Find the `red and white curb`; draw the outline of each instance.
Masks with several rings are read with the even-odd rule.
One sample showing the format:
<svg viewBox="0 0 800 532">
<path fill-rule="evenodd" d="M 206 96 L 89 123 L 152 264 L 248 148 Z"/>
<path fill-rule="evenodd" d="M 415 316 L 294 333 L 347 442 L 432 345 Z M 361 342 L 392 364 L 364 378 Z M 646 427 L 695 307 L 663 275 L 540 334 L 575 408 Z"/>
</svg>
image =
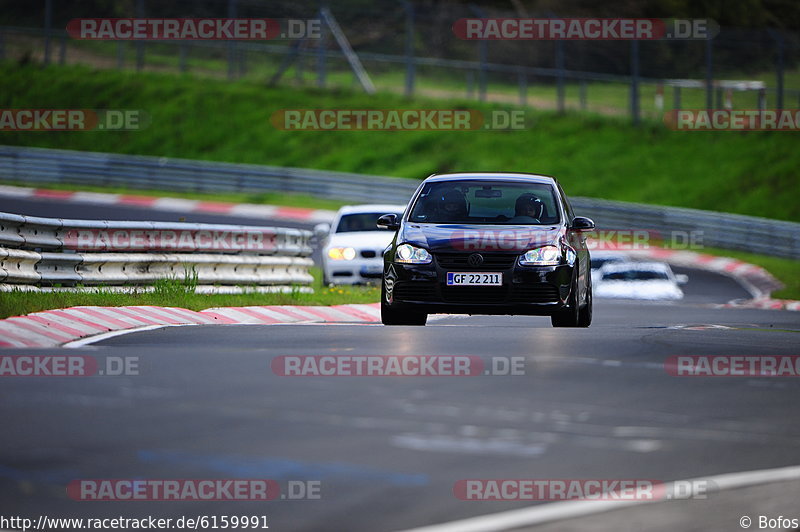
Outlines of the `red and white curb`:
<svg viewBox="0 0 800 532">
<path fill-rule="evenodd" d="M 269 205 L 210 201 L 139 195 L 73 191 L 24 187 L 18 186 L 0 185 L 0 197 L 39 199 L 95 205 L 117 205 L 132 206 L 165 211 L 187 213 L 200 213 L 295 221 L 314 223 L 329 222 L 334 218 L 335 212 L 327 210 Z"/>
<path fill-rule="evenodd" d="M 380 304 L 371 304 L 354 304 L 331 306 L 264 306 L 211 308 L 199 312 L 181 308 L 147 306 L 105 307 L 89 306 L 50 310 L 0 320 L 0 347 L 53 347 L 70 343 L 80 339 L 89 338 L 116 332 L 151 329 L 166 326 L 224 324 L 360 323 L 380 323 Z"/>
</svg>

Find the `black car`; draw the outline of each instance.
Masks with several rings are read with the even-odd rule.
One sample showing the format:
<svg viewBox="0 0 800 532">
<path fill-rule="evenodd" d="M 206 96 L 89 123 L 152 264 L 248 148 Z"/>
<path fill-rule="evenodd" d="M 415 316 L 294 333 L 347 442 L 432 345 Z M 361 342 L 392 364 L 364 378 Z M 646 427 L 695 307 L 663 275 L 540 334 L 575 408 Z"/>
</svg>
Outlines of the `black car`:
<svg viewBox="0 0 800 532">
<path fill-rule="evenodd" d="M 387 214 L 379 218 L 377 226 L 396 231 L 394 239 L 384 253 L 381 305 L 382 322 L 386 325 L 425 325 L 429 313 L 550 315 L 554 327 L 588 327 L 592 319 L 592 292 L 589 253 L 586 246 L 584 232 L 594 230 L 593 220 L 576 216 L 557 180 L 553 177 L 528 174 L 484 173 L 432 175 L 421 183 L 403 215 Z"/>
</svg>

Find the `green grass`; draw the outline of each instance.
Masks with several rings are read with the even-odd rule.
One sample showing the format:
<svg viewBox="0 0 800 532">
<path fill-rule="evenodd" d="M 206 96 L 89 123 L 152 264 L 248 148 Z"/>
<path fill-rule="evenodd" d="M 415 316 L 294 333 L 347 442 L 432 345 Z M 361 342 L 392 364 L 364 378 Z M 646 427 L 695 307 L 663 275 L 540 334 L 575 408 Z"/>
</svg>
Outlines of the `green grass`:
<svg viewBox="0 0 800 532">
<path fill-rule="evenodd" d="M 437 172 L 476 170 L 501 170 L 545 173 L 558 176 L 568 194 L 733 212 L 789 220 L 800 220 L 800 182 L 796 133 L 672 132 L 655 120 L 637 128 L 630 125 L 627 119 L 574 113 L 564 115 L 528 110 L 528 129 L 512 131 L 434 131 L 368 132 L 279 131 L 270 124 L 270 115 L 281 109 L 312 108 L 467 108 L 488 111 L 511 107 L 462 101 L 408 100 L 391 94 L 365 95 L 357 90 L 324 91 L 281 87 L 272 88 L 250 81 L 232 82 L 164 74 L 93 70 L 85 67 L 23 67 L 5 62 L 0 67 L 0 108 L 47 107 L 144 109 L 153 119 L 147 130 L 124 132 L 0 132 L 0 144 L 22 145 L 313 168 L 418 178 Z"/>
<path fill-rule="evenodd" d="M 800 300 L 800 276 L 797 275 L 800 271 L 800 261 L 737 251 L 715 248 L 705 248 L 699 251 L 713 255 L 729 257 L 760 266 L 764 268 L 785 285 L 785 288 L 772 293 L 771 297 L 777 299 L 785 299 Z"/>
<path fill-rule="evenodd" d="M 372 286 L 359 286 L 323 287 L 321 283 L 321 269 L 312 267 L 311 272 L 315 279 L 312 285 L 315 291 L 313 294 L 294 292 L 283 294 L 210 295 L 194 293 L 193 283 L 176 280 L 163 280 L 156 283 L 154 292 L 115 293 L 108 290 L 95 293 L 65 292 L 44 292 L 38 293 L 17 291 L 2 293 L 0 297 L 0 319 L 49 309 L 64 308 L 75 306 L 114 306 L 147 305 L 178 307 L 197 311 L 214 307 L 276 305 L 332 305 L 356 303 L 375 303 L 379 301 L 379 288 Z"/>
</svg>

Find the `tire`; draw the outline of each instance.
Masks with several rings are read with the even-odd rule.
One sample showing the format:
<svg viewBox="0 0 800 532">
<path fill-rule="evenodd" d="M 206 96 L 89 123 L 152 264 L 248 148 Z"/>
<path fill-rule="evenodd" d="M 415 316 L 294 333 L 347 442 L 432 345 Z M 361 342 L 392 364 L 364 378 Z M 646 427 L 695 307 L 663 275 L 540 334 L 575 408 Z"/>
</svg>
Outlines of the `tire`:
<svg viewBox="0 0 800 532">
<path fill-rule="evenodd" d="M 427 313 L 404 310 L 393 309 L 387 304 L 385 286 L 382 281 L 381 300 L 381 320 L 384 326 L 425 326 L 427 321 Z"/>
<path fill-rule="evenodd" d="M 589 327 L 592 322 L 593 292 L 591 278 L 590 276 L 587 289 L 586 304 L 579 310 L 578 327 Z"/>
<path fill-rule="evenodd" d="M 577 294 L 577 277 L 575 283 L 572 289 L 567 308 L 559 311 L 551 315 L 551 323 L 553 327 L 579 327 L 580 312 Z"/>
</svg>

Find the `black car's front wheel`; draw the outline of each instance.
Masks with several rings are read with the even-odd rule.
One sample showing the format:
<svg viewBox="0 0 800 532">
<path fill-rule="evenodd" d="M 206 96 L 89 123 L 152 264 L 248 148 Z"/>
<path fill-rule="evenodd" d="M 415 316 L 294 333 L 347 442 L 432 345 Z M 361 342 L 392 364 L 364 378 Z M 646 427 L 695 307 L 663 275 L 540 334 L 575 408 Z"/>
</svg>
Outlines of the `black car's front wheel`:
<svg viewBox="0 0 800 532">
<path fill-rule="evenodd" d="M 426 325 L 427 319 L 427 313 L 422 312 L 391 308 L 387 301 L 385 282 L 382 282 L 381 297 L 381 320 L 383 325 L 392 326 L 422 326 Z"/>
<path fill-rule="evenodd" d="M 553 327 L 589 327 L 592 317 L 592 298 L 591 285 L 587 285 L 587 291 L 586 304 L 582 307 L 580 307 L 578 295 L 578 283 L 576 279 L 572 288 L 569 300 L 565 308 L 551 315 L 551 323 Z"/>
</svg>

